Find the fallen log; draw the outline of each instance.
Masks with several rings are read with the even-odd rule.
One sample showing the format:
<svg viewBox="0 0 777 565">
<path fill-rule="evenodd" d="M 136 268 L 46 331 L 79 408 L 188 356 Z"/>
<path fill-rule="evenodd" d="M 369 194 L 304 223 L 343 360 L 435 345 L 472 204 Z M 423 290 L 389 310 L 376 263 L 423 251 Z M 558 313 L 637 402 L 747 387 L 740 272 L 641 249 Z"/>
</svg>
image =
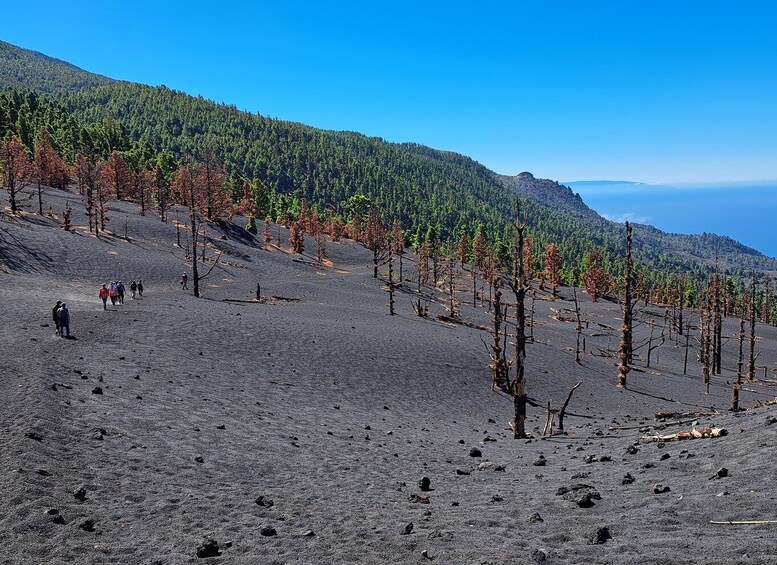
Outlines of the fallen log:
<svg viewBox="0 0 777 565">
<path fill-rule="evenodd" d="M 726 436 L 729 432 L 724 428 L 703 428 L 699 431 L 695 427 L 690 431 L 681 431 L 671 434 L 666 435 L 656 434 L 648 436 L 644 436 L 642 439 L 650 441 L 661 442 L 666 442 L 680 440 L 686 440 L 708 438 L 716 438 Z"/>
<path fill-rule="evenodd" d="M 710 521 L 709 524 L 720 525 L 737 525 L 770 524 L 777 524 L 777 520 L 741 520 L 737 521 Z"/>
</svg>

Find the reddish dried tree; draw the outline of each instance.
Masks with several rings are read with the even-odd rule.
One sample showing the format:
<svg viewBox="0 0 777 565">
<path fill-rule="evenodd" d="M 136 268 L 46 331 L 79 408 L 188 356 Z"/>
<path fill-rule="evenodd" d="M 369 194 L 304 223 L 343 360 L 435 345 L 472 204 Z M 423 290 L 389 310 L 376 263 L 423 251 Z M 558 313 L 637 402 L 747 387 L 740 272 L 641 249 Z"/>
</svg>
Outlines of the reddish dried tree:
<svg viewBox="0 0 777 565">
<path fill-rule="evenodd" d="M 376 206 L 372 206 L 369 211 L 368 218 L 363 240 L 363 245 L 373 253 L 373 277 L 377 279 L 378 273 L 378 265 L 384 258 L 387 249 L 386 242 L 386 230 L 378 208 Z"/>
<path fill-rule="evenodd" d="M 605 296 L 611 291 L 613 282 L 611 276 L 604 270 L 602 265 L 603 261 L 602 255 L 600 251 L 596 249 L 588 250 L 586 257 L 587 267 L 586 271 L 581 277 L 587 294 L 591 296 L 593 302 L 597 302 L 599 298 Z"/>
<path fill-rule="evenodd" d="M 229 203 L 226 191 L 225 184 L 226 175 L 221 166 L 221 163 L 211 150 L 205 150 L 200 168 L 202 170 L 198 176 L 198 188 L 201 193 L 201 202 L 200 206 L 208 221 L 210 221 L 226 213 Z"/>
<path fill-rule="evenodd" d="M 29 184 L 33 176 L 34 172 L 32 162 L 26 150 L 18 137 L 14 136 L 0 144 L 0 179 L 9 194 L 9 201 L 12 213 L 14 214 L 18 211 L 17 202 L 17 194 Z"/>
<path fill-rule="evenodd" d="M 42 197 L 42 193 L 41 186 L 43 185 L 59 188 L 65 188 L 69 180 L 68 168 L 64 161 L 55 150 L 52 142 L 51 137 L 46 129 L 41 129 L 38 133 L 35 143 L 34 162 L 34 177 L 37 184 L 37 190 L 39 209 L 39 214 L 43 216 Z"/>
<path fill-rule="evenodd" d="M 293 224 L 290 230 L 289 241 L 292 253 L 300 254 L 304 252 L 304 237 L 305 231 L 302 219 L 300 219 Z"/>
<path fill-rule="evenodd" d="M 462 231 L 457 242 L 456 247 L 456 256 L 460 263 L 460 267 L 464 270 L 464 265 L 469 253 L 470 249 L 470 241 L 468 236 L 466 232 Z"/>
<path fill-rule="evenodd" d="M 121 200 L 129 197 L 131 192 L 131 172 L 126 162 L 119 152 L 114 150 L 101 168 L 101 181 L 105 188 L 110 189 L 117 199 Z"/>
</svg>

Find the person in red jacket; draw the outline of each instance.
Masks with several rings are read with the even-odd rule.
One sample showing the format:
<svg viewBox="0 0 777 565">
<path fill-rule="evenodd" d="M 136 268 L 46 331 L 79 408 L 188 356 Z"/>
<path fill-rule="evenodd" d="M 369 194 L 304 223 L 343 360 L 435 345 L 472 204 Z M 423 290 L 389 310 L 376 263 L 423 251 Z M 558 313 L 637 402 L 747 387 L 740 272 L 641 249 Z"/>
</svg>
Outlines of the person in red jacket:
<svg viewBox="0 0 777 565">
<path fill-rule="evenodd" d="M 104 310 L 107 310 L 107 302 L 109 295 L 109 291 L 106 285 L 107 284 L 103 284 L 101 288 L 100 287 L 98 295 L 101 300 L 102 300 L 104 308 Z"/>
</svg>

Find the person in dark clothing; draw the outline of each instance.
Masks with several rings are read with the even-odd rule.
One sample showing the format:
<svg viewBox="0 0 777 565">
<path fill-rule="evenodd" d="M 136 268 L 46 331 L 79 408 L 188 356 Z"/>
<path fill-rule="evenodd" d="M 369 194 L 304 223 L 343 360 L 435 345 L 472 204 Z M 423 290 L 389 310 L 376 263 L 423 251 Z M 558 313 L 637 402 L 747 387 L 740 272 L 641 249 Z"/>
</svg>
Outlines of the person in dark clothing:
<svg viewBox="0 0 777 565">
<path fill-rule="evenodd" d="M 142 280 L 139 279 L 137 285 L 137 289 L 139 297 L 142 297 L 143 293 L 143 287 Z"/>
<path fill-rule="evenodd" d="M 58 311 L 63 303 L 58 300 L 55 305 L 52 309 L 52 315 L 56 330 L 55 329 L 55 333 L 58 337 L 60 334 L 60 324 L 59 320 Z"/>
<path fill-rule="evenodd" d="M 119 281 L 117 283 L 117 299 L 119 303 L 120 304 L 124 304 L 125 288 L 123 282 Z"/>
<path fill-rule="evenodd" d="M 188 289 L 187 282 L 188 284 L 188 277 L 186 273 L 183 273 L 180 280 L 180 284 L 184 290 Z"/>
<path fill-rule="evenodd" d="M 133 280 L 130 286 L 131 299 L 135 299 L 136 294 L 137 290 L 137 285 L 136 281 Z"/>
<path fill-rule="evenodd" d="M 65 303 L 62 303 L 58 311 L 58 316 L 60 328 L 60 337 L 70 337 L 69 322 L 69 311 L 67 308 Z"/>
</svg>

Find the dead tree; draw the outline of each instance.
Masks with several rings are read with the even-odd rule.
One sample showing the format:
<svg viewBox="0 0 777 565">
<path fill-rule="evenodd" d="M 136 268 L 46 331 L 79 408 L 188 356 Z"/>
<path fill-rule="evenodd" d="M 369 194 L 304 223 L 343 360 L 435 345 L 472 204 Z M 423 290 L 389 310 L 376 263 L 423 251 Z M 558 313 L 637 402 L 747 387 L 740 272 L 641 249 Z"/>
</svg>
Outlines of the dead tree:
<svg viewBox="0 0 777 565">
<path fill-rule="evenodd" d="M 737 377 L 732 386 L 732 411 L 739 411 L 739 393 L 742 384 L 743 356 L 743 348 L 745 336 L 745 319 L 743 315 L 740 319 L 739 340 L 738 349 L 737 372 Z"/>
<path fill-rule="evenodd" d="M 413 309 L 417 316 L 424 318 L 428 318 L 428 313 L 430 300 L 425 298 L 419 298 L 412 303 Z"/>
<path fill-rule="evenodd" d="M 620 349 L 618 357 L 620 361 L 618 368 L 618 388 L 626 388 L 627 375 L 630 371 L 629 365 L 631 361 L 632 349 L 632 318 L 633 314 L 632 295 L 632 271 L 633 267 L 631 251 L 632 243 L 632 228 L 629 222 L 625 222 L 626 242 L 626 249 L 624 263 L 625 279 L 623 301 L 622 307 L 623 311 L 623 315 L 622 336 L 620 344 Z"/>
<path fill-rule="evenodd" d="M 581 339 L 582 327 L 579 303 L 576 292 L 576 288 L 573 284 L 573 296 L 575 308 L 576 322 L 576 349 L 575 360 L 577 364 L 582 365 L 581 356 L 580 358 L 581 348 Z M 533 305 L 533 299 L 532 301 L 532 307 Z"/>
<path fill-rule="evenodd" d="M 514 362 L 515 368 L 515 374 L 510 391 L 513 398 L 514 410 L 514 418 L 512 426 L 514 438 L 526 438 L 525 426 L 527 399 L 525 373 L 525 345 L 526 341 L 525 332 L 525 296 L 529 286 L 524 267 L 524 231 L 525 227 L 520 221 L 520 205 L 516 204 L 515 230 L 513 279 L 510 285 L 514 295 L 516 304 L 516 315 L 515 356 Z"/>
<path fill-rule="evenodd" d="M 389 301 L 389 314 L 393 316 L 395 313 L 395 286 L 393 272 L 393 248 L 389 245 L 388 260 L 388 279 Z"/>
<path fill-rule="evenodd" d="M 558 413 L 558 433 L 564 433 L 564 425 L 563 423 L 566 410 L 574 391 L 584 383 L 580 381 L 573 386 Z"/>
<path fill-rule="evenodd" d="M 509 372 L 510 362 L 506 360 L 506 355 L 502 345 L 501 327 L 503 320 L 503 309 L 501 303 L 502 292 L 500 288 L 501 283 L 498 279 L 495 283 L 494 305 L 493 312 L 493 326 L 491 350 L 490 354 L 491 362 L 489 366 L 492 372 L 492 391 L 496 391 L 509 392 Z"/>
<path fill-rule="evenodd" d="M 446 272 L 447 270 L 448 286 L 448 292 L 449 314 L 452 318 L 456 318 L 458 315 L 456 308 L 457 303 L 456 292 L 456 279 L 457 273 L 454 259 L 452 256 L 448 258 Z"/>
<path fill-rule="evenodd" d="M 72 211 L 68 203 L 66 203 L 65 207 L 62 214 L 63 220 L 61 227 L 66 231 L 71 231 L 71 217 Z"/>
<path fill-rule="evenodd" d="M 665 343 L 666 339 L 666 326 L 663 326 L 661 331 L 660 340 L 658 343 L 654 344 L 654 336 L 655 324 L 653 320 L 651 320 L 649 325 L 650 327 L 650 334 L 647 349 L 646 367 L 650 369 L 651 363 L 651 355 L 653 351 L 657 349 Z"/>
<path fill-rule="evenodd" d="M 755 354 L 754 350 L 755 340 L 756 304 L 756 282 L 754 277 L 751 284 L 750 307 L 750 325 L 749 348 L 747 382 L 755 381 Z"/>
<path fill-rule="evenodd" d="M 737 377 L 736 381 L 738 385 L 742 385 L 743 369 L 743 348 L 745 337 L 745 320 L 744 316 L 740 316 L 739 343 L 738 352 L 737 373 Z"/>
<path fill-rule="evenodd" d="M 700 341 L 699 360 L 702 366 L 702 370 L 703 382 L 705 386 L 705 392 L 708 393 L 710 385 L 710 361 L 711 357 L 710 353 L 712 340 L 710 335 L 711 327 L 710 313 L 708 308 L 702 303 L 699 314 L 700 318 Z"/>
</svg>

